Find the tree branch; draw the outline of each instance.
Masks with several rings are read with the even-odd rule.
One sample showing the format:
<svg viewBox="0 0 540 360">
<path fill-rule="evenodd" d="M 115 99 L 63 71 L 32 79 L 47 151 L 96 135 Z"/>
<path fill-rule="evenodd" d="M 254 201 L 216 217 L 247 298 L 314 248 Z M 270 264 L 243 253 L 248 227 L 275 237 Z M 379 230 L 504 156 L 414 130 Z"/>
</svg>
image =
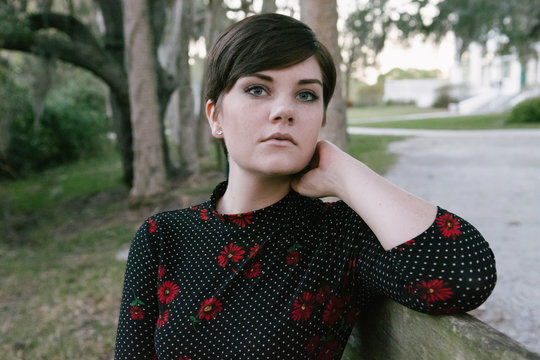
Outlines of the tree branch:
<svg viewBox="0 0 540 360">
<path fill-rule="evenodd" d="M 108 54 L 104 50 L 86 28 L 77 20 L 69 16 L 57 14 L 48 14 L 48 16 L 54 15 L 47 22 L 47 27 L 55 28 L 68 36 L 69 38 L 60 34 L 54 34 L 38 31 L 44 28 L 44 23 L 39 15 L 34 14 L 22 20 L 12 20 L 10 24 L 3 24 L 0 28 L 0 48 L 25 52 L 37 55 L 54 57 L 85 69 L 91 72 L 101 79 L 121 98 L 129 99 L 128 92 L 127 79 L 123 67 Z"/>
</svg>

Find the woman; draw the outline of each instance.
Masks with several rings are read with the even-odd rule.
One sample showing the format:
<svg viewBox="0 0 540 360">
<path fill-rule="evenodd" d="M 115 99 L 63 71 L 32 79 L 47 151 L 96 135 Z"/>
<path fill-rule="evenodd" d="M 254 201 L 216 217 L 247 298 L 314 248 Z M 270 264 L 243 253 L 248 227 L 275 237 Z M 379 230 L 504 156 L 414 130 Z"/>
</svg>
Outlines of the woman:
<svg viewBox="0 0 540 360">
<path fill-rule="evenodd" d="M 492 291 L 496 280 L 493 253 L 476 229 L 464 220 L 399 189 L 330 143 L 316 141 L 335 85 L 336 72 L 329 53 L 305 24 L 284 15 L 269 14 L 250 17 L 234 25 L 217 41 L 208 57 L 207 97 L 206 112 L 214 137 L 224 140 L 229 162 L 229 180 L 217 186 L 209 201 L 192 208 L 158 214 L 146 220 L 134 238 L 127 265 L 117 338 L 116 359 L 127 359 L 339 359 L 352 329 L 365 306 L 379 296 L 387 296 L 415 310 L 434 314 L 466 312 L 480 305 Z M 342 200 L 325 204 L 318 198 L 332 195 Z"/>
</svg>

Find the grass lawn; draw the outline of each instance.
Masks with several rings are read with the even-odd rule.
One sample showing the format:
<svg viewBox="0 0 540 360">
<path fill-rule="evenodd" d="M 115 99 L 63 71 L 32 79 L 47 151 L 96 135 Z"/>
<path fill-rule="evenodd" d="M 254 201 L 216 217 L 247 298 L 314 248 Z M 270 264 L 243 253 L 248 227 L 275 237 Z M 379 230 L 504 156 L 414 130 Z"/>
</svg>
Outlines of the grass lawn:
<svg viewBox="0 0 540 360">
<path fill-rule="evenodd" d="M 0 182 L 0 217 L 3 227 L 0 244 L 0 350 L 4 359 L 112 359 L 125 263 L 115 259 L 116 252 L 130 243 L 137 228 L 145 218 L 155 212 L 155 206 L 131 211 L 127 206 L 128 189 L 121 183 L 121 166 L 118 156 L 110 155 L 56 168 L 23 180 Z M 386 145 L 398 137 L 350 136 L 350 152 L 382 174 L 395 160 L 394 156 L 386 152 Z M 201 181 L 175 190 L 171 197 L 187 196 L 210 192 L 214 186 Z"/>
<path fill-rule="evenodd" d="M 386 128 L 424 129 L 449 130 L 478 130 L 501 129 L 517 129 L 540 128 L 540 122 L 527 124 L 511 123 L 507 122 L 508 113 L 495 113 L 493 114 L 483 114 L 464 116 L 454 116 L 439 118 L 432 118 L 409 120 L 369 122 L 365 122 L 356 125 L 363 127 Z"/>
</svg>

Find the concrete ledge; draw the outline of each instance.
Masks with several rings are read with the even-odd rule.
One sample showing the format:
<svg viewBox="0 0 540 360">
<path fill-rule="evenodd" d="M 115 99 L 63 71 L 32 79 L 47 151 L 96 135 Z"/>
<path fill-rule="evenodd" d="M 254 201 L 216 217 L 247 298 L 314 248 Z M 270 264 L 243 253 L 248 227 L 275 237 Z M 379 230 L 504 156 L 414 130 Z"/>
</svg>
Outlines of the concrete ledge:
<svg viewBox="0 0 540 360">
<path fill-rule="evenodd" d="M 347 360 L 359 359 L 372 360 L 418 360 L 422 359 L 429 360 L 451 360 L 461 359 L 466 360 L 483 359 L 496 360 L 500 359 L 509 360 L 519 359 L 540 360 L 540 355 L 532 352 L 516 341 L 486 324 L 467 314 L 435 316 L 423 314 L 409 309 L 391 300 L 382 300 L 366 310 L 365 315 L 359 322 L 352 335 L 347 350 L 342 359 Z"/>
</svg>

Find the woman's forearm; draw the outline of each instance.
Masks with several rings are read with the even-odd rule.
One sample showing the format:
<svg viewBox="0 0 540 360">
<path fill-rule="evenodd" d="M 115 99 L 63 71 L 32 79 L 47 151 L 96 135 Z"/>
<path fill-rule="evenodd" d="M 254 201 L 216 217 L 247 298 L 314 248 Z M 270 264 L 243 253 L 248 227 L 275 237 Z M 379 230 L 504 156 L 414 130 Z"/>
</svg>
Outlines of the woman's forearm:
<svg viewBox="0 0 540 360">
<path fill-rule="evenodd" d="M 342 174 L 337 176 L 336 195 L 345 202 L 361 216 L 375 234 L 385 249 L 390 249 L 411 239 L 425 231 L 433 222 L 436 216 L 437 207 L 392 184 L 387 180 L 370 169 L 366 165 L 347 155 L 343 158 L 338 171 Z"/>
</svg>

